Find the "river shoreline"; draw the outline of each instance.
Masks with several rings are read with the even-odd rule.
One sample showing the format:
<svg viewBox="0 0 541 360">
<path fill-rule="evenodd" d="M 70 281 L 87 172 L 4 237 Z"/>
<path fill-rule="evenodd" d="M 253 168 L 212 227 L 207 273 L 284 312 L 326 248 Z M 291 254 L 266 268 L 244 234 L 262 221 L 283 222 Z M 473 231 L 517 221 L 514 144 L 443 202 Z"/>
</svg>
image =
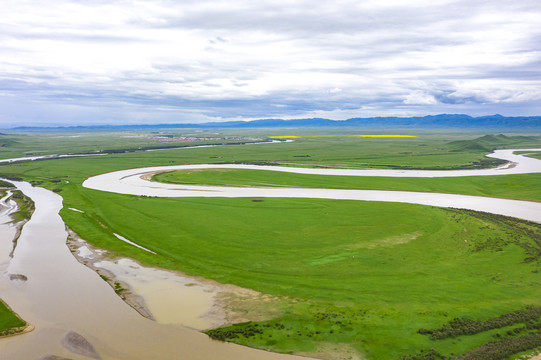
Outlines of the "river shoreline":
<svg viewBox="0 0 541 360">
<path fill-rule="evenodd" d="M 256 321 L 269 318 L 275 313 L 255 310 L 257 303 L 278 300 L 250 289 L 243 288 L 229 284 L 222 284 L 206 278 L 190 276 L 178 271 L 166 270 L 153 267 L 145 267 L 131 259 L 115 256 L 102 249 L 98 249 L 80 237 L 72 230 L 66 227 L 68 235 L 67 244 L 72 254 L 78 261 L 94 271 L 115 290 L 118 296 L 141 315 L 153 321 L 179 324 L 199 331 L 211 329 L 247 321 Z M 160 283 L 160 288 L 140 286 L 139 282 L 142 277 L 146 283 L 152 281 Z M 152 300 L 153 292 L 159 292 L 161 297 L 166 296 L 169 300 L 156 303 Z M 191 316 L 178 316 L 179 310 Z M 153 313 L 159 314 L 157 320 Z"/>
<path fill-rule="evenodd" d="M 13 222 L 13 214 L 17 212 L 18 208 L 17 202 L 11 199 L 14 188 L 1 188 L 0 192 L 5 192 L 5 194 L 0 201 L 0 218 L 2 223 L 0 225 L 8 228 L 12 236 L 8 236 L 8 239 L 4 239 L 2 241 L 11 242 L 11 251 L 8 246 L 3 247 L 8 251 L 2 252 L 0 256 L 10 258 L 12 257 L 16 247 L 17 241 L 24 225 L 29 219 L 25 219 L 17 222 Z M 36 328 L 27 322 L 26 325 L 7 329 L 0 331 L 0 339 L 21 335 L 25 334 L 34 330 Z M 18 313 L 14 311 L 4 300 L 0 298 L 0 303 L 2 304 L 18 318 L 22 321 L 24 321 Z M 10 281 L 19 281 L 17 274 L 11 274 L 4 272 L 3 265 L 0 269 L 9 280 Z"/>
<path fill-rule="evenodd" d="M 113 288 L 122 299 L 142 316 L 151 320 L 155 320 L 146 305 L 143 298 L 139 295 L 134 293 L 130 285 L 117 279 L 113 273 L 95 265 L 95 263 L 100 261 L 109 260 L 106 251 L 102 250 L 98 250 L 78 236 L 73 230 L 66 226 L 66 231 L 68 234 L 66 244 L 74 256 L 80 263 L 93 270 L 106 282 Z M 84 254 L 80 250 L 85 248 L 89 251 Z"/>
<path fill-rule="evenodd" d="M 158 323 L 143 317 L 131 307 L 126 304 L 97 273 L 78 262 L 66 245 L 67 233 L 59 212 L 62 207 L 62 198 L 56 193 L 22 182 L 14 181 L 15 186 L 35 202 L 35 212 L 23 228 L 13 258 L 6 257 L 4 264 L 8 273 L 24 276 L 27 281 L 10 281 L 8 277 L 0 277 L 0 292 L 4 301 L 27 322 L 35 325 L 35 330 L 23 336 L 5 338 L 1 340 L 2 358 L 8 359 L 35 360 L 39 358 L 62 358 L 77 360 L 87 359 L 84 351 L 76 346 L 82 341 L 87 348 L 93 348 L 98 357 L 104 360 L 167 360 L 181 357 L 187 359 L 200 360 L 212 358 L 247 360 L 255 359 L 301 359 L 295 356 L 273 353 L 215 341 L 201 333 L 179 325 Z"/>
</svg>

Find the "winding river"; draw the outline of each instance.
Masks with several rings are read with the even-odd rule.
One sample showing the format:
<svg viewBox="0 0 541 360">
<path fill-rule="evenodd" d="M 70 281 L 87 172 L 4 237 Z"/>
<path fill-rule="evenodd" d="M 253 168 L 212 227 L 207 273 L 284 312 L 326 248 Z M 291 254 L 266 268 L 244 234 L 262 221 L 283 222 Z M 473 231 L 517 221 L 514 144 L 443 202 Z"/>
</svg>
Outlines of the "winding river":
<svg viewBox="0 0 541 360">
<path fill-rule="evenodd" d="M 101 358 L 106 359 L 294 359 L 298 357 L 267 352 L 210 340 L 207 336 L 182 326 L 151 321 L 141 316 L 118 297 L 110 286 L 103 281 L 94 271 L 80 264 L 66 246 L 67 233 L 63 222 L 58 213 L 62 206 L 62 198 L 53 192 L 22 182 L 14 182 L 18 188 L 35 201 L 36 209 L 31 219 L 23 228 L 13 258 L 1 257 L 0 270 L 5 276 L 0 277 L 0 295 L 18 313 L 36 328 L 32 333 L 0 340 L 0 359 L 75 359 Z M 239 165 L 186 165 L 131 169 L 91 177 L 83 183 L 84 187 L 98 190 L 139 195 L 184 197 L 297 197 L 402 202 L 480 210 L 541 222 L 541 203 L 460 195 L 411 192 L 284 188 L 217 187 L 162 184 L 145 180 L 152 173 L 185 169 L 222 168 L 259 169 L 302 173 L 359 176 L 392 176 L 413 177 L 505 175 L 541 172 L 541 161 L 513 154 L 513 150 L 503 150 L 490 155 L 510 161 L 510 165 L 488 170 L 433 171 L 369 170 L 339 170 Z M 10 280 L 10 275 L 25 275 L 28 280 Z M 81 348 L 82 341 L 72 341 L 77 333 L 76 339 L 86 339 L 88 346 Z M 7 214 L 0 214 L 2 222 L 6 221 Z"/>
<path fill-rule="evenodd" d="M 377 201 L 409 203 L 445 207 L 450 207 L 482 211 L 525 219 L 532 221 L 541 222 L 541 203 L 535 202 L 463 195 L 400 191 L 350 190 L 308 188 L 230 187 L 185 185 L 159 183 L 148 180 L 152 174 L 168 171 L 202 169 L 255 169 L 305 174 L 357 176 L 404 177 L 447 177 L 478 176 L 541 173 L 541 160 L 513 153 L 519 151 L 540 151 L 541 149 L 516 149 L 512 150 L 498 150 L 488 156 L 506 160 L 510 163 L 494 169 L 468 170 L 361 170 L 339 169 L 303 168 L 229 164 L 208 164 L 165 166 L 130 169 L 103 174 L 89 178 L 82 185 L 87 188 L 124 194 L 164 197 L 256 197 L 311 198 L 351 200 Z"/>
</svg>

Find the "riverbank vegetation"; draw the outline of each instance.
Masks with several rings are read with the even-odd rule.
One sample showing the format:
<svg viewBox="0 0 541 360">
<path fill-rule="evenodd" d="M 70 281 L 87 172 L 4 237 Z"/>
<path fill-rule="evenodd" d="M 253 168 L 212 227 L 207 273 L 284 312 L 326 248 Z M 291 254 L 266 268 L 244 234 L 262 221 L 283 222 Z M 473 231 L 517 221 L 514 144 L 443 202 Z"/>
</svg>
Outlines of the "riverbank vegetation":
<svg viewBox="0 0 541 360">
<path fill-rule="evenodd" d="M 19 190 L 14 190 L 12 194 L 11 199 L 17 203 L 17 211 L 11 214 L 12 221 L 15 223 L 23 221 L 28 221 L 31 217 L 35 209 L 35 205 L 33 201 Z"/>
<path fill-rule="evenodd" d="M 58 192 L 65 200 L 61 215 L 68 226 L 90 243 L 119 255 L 131 257 L 145 264 L 181 271 L 256 290 L 280 298 L 280 315 L 268 320 L 238 324 L 208 332 L 213 338 L 276 351 L 297 353 L 329 358 L 337 354 L 346 358 L 393 359 L 434 351 L 447 357 L 456 356 L 508 337 L 505 332 L 529 325 L 514 323 L 501 328 L 434 340 L 418 329 L 441 329 L 454 318 L 486 321 L 539 304 L 541 293 L 539 224 L 471 212 L 408 204 L 310 199 L 279 199 L 159 198 L 113 194 L 82 188 L 81 183 L 89 176 L 120 169 L 158 165 L 201 163 L 262 163 L 289 166 L 459 168 L 478 163 L 486 150 L 460 148 L 465 144 L 450 144 L 458 139 L 420 137 L 404 139 L 308 138 L 289 143 L 128 153 L 88 158 L 60 159 L 0 166 L 0 173 L 19 177 Z M 404 179 L 356 179 L 358 188 L 417 187 L 418 191 L 488 191 L 504 194 L 521 184 L 516 196 L 531 199 L 537 196 L 538 175 L 517 175 L 488 178 L 492 185 L 465 178 L 463 183 L 426 183 Z M 315 187 L 348 187 L 354 179 L 313 176 L 293 179 L 294 174 L 274 173 L 265 180 L 273 185 L 311 184 Z M 158 254 L 154 255 L 117 239 L 114 232 Z M 536 139 L 528 137 L 519 147 L 540 146 Z M 229 173 L 238 182 L 248 173 Z M 263 177 L 246 181 L 263 182 Z"/>
<path fill-rule="evenodd" d="M 15 186 L 9 182 L 2 180 L 0 180 L 0 188 L 12 188 Z"/>
</svg>

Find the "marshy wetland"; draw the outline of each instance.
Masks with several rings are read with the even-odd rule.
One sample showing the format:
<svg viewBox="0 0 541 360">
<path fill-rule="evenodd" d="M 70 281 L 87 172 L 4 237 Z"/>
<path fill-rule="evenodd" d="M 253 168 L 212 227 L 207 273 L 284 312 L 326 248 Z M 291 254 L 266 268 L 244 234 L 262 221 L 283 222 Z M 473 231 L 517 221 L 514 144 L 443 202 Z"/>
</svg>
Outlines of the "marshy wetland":
<svg viewBox="0 0 541 360">
<path fill-rule="evenodd" d="M 509 199 L 538 200 L 540 189 L 534 186 L 540 174 L 512 173 L 522 166 L 506 167 L 510 175 L 433 178 L 349 177 L 233 169 L 223 180 L 212 169 L 180 175 L 183 179 L 167 179 L 172 183 L 242 186 L 241 191 L 272 191 L 272 197 L 251 193 L 242 198 L 195 197 L 191 198 L 154 197 L 161 194 L 119 194 L 86 188 L 82 183 L 93 176 L 131 168 L 184 164 L 230 163 L 295 167 L 368 168 L 444 170 L 505 166 L 505 161 L 484 158 L 490 147 L 540 148 L 541 141 L 534 137 L 497 136 L 465 140 L 424 136 L 403 139 L 303 138 L 287 143 L 232 146 L 59 159 L 14 164 L 0 168 L 3 177 L 19 177 L 37 186 L 27 190 L 39 192 L 41 187 L 57 192 L 48 192 L 52 207 L 47 213 L 60 210 L 57 225 L 62 236 L 53 241 L 71 264 L 51 260 L 41 271 L 27 271 L 29 280 L 4 299 L 25 320 L 37 327 L 31 334 L 0 340 L 1 349 L 30 359 L 47 354 L 83 359 L 61 344 L 69 330 L 85 336 L 102 358 L 172 358 L 181 353 L 187 358 L 228 358 L 276 356 L 270 353 L 231 346 L 175 324 L 169 324 L 164 314 L 158 323 L 145 319 L 122 301 L 116 288 L 107 285 L 95 272 L 80 265 L 65 245 L 64 223 L 96 250 L 105 249 L 112 263 L 122 263 L 121 259 L 134 259 L 138 266 L 178 271 L 197 280 L 212 279 L 216 286 L 231 284 L 258 294 L 243 302 L 232 297 L 222 299 L 220 306 L 246 312 L 244 321 L 207 331 L 211 338 L 274 351 L 331 359 L 340 358 L 397 359 L 418 354 L 439 353 L 446 357 L 460 356 L 491 342 L 527 342 L 534 349 L 538 313 L 527 306 L 538 306 L 541 229 L 538 223 L 479 212 L 394 202 L 392 191 L 379 201 L 363 201 L 305 198 L 285 187 L 306 188 L 313 193 L 321 189 L 354 189 L 415 191 L 508 198 L 489 207 L 499 210 L 509 208 Z M 438 339 L 427 333 L 453 323 L 454 318 L 486 321 L 519 311 L 527 313 L 503 324 Z M 47 319 L 38 314 L 60 294 L 74 292 L 82 294 L 66 296 L 61 307 L 79 313 L 75 315 L 52 311 Z M 47 293 L 39 277 L 58 280 L 62 290 L 38 301 L 30 294 Z M 145 354 L 128 347 L 144 333 L 153 335 L 139 344 L 150 348 Z M 30 222 L 40 218 L 35 213 L 19 238 L 35 242 Z M 89 278 L 75 284 L 62 274 L 85 272 Z M 9 267 L 24 259 L 25 244 L 18 247 Z M 132 330 L 121 332 L 103 318 L 116 319 L 124 315 L 126 320 L 113 321 Z M 44 261 L 49 250 L 37 253 L 31 263 Z M 163 350 L 151 356 L 152 341 Z M 195 281 L 180 285 L 193 289 Z M 141 247 L 118 239 L 117 234 Z M 160 185 L 144 180 L 149 187 Z M 1 286 L 16 286 L 7 282 Z"/>
</svg>

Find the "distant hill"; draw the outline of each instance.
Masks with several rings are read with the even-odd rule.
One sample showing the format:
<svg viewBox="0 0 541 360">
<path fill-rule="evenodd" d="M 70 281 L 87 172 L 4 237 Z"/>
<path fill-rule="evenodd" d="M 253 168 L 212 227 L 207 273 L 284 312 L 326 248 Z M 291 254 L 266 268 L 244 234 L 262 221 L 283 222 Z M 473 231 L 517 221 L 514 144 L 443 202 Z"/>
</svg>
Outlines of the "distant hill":
<svg viewBox="0 0 541 360">
<path fill-rule="evenodd" d="M 540 137 L 538 136 L 508 136 L 501 134 L 497 135 L 487 135 L 471 140 L 461 140 L 449 142 L 448 144 L 451 149 L 456 152 L 473 151 L 478 152 L 476 151 L 490 152 L 498 148 L 504 148 L 516 146 L 527 146 L 526 144 L 532 143 L 534 147 L 539 143 Z"/>
<path fill-rule="evenodd" d="M 0 133 L 0 147 L 8 147 L 13 145 L 17 143 L 18 142 L 12 139 L 7 135 L 3 133 Z"/>
<path fill-rule="evenodd" d="M 272 128 L 295 127 L 345 127 L 368 128 L 420 128 L 433 129 L 446 128 L 477 129 L 536 129 L 541 130 L 541 116 L 508 117 L 500 115 L 494 115 L 477 117 L 461 114 L 442 114 L 420 117 L 385 117 L 353 118 L 345 120 L 333 120 L 317 118 L 290 120 L 276 119 L 265 119 L 249 121 L 214 122 L 202 123 L 138 125 L 92 126 L 44 127 L 17 127 L 13 130 L 38 130 L 42 129 L 53 130 L 74 130 L 72 131 L 139 129 L 174 128 Z"/>
</svg>

